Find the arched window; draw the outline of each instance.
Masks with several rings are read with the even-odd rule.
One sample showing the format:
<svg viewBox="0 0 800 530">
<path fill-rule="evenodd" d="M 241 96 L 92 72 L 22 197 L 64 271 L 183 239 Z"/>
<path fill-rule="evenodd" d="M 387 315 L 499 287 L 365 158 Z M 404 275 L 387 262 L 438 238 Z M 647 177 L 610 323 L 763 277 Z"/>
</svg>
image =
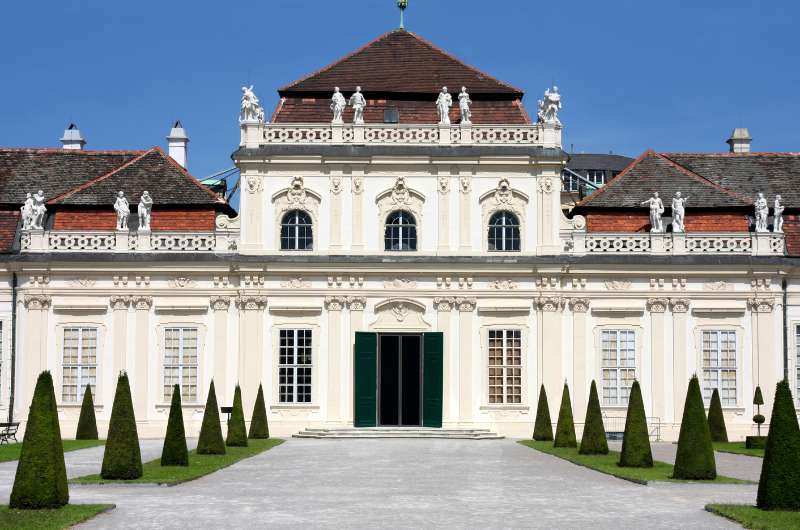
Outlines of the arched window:
<svg viewBox="0 0 800 530">
<path fill-rule="evenodd" d="M 520 251 L 520 227 L 518 219 L 513 213 L 506 211 L 500 211 L 493 214 L 489 220 L 488 251 Z"/>
<path fill-rule="evenodd" d="M 385 227 L 385 250 L 390 251 L 413 251 L 417 249 L 417 231 L 415 218 L 411 213 L 401 210 L 390 213 L 387 219 Z"/>
<path fill-rule="evenodd" d="M 309 251 L 313 249 L 313 227 L 311 217 L 307 212 L 300 210 L 293 210 L 286 213 L 283 217 L 281 223 L 281 250 L 302 251 Z"/>
</svg>

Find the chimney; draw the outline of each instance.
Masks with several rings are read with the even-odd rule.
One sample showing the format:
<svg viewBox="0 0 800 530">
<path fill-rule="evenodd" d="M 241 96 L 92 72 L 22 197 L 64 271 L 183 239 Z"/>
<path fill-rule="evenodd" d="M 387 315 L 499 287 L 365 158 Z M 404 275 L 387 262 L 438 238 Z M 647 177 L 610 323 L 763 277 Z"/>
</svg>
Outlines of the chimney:
<svg viewBox="0 0 800 530">
<path fill-rule="evenodd" d="M 726 142 L 729 144 L 731 153 L 749 153 L 751 150 L 751 145 L 752 139 L 747 128 L 735 128 L 730 137 Z"/>
<path fill-rule="evenodd" d="M 187 149 L 189 140 L 183 127 L 180 121 L 176 121 L 167 138 L 168 142 L 168 155 L 183 167 L 187 167 Z"/>
<path fill-rule="evenodd" d="M 63 136 L 60 140 L 63 146 L 63 149 L 76 150 L 81 150 L 86 143 L 86 142 L 82 136 L 80 131 L 74 123 L 70 123 L 68 127 L 65 130 Z"/>
</svg>

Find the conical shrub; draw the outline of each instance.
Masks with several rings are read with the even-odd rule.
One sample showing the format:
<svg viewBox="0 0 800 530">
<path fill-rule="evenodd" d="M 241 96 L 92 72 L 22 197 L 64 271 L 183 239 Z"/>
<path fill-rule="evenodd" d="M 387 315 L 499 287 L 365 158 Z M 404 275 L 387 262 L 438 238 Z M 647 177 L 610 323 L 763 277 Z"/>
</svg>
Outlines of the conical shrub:
<svg viewBox="0 0 800 530">
<path fill-rule="evenodd" d="M 718 389 L 716 387 L 713 391 L 708 416 L 708 421 L 712 442 L 728 442 L 728 437 Z"/>
<path fill-rule="evenodd" d="M 710 430 L 706 419 L 704 405 L 699 382 L 696 374 L 690 380 L 687 392 L 678 442 L 676 459 L 673 471 L 673 478 L 688 480 L 712 480 L 716 478 L 716 468 Z"/>
<path fill-rule="evenodd" d="M 237 384 L 235 389 L 233 405 L 231 415 L 228 424 L 228 429 L 225 444 L 228 446 L 245 447 L 248 445 L 247 438 L 247 434 L 244 416 L 242 403 L 240 386 Z"/>
<path fill-rule="evenodd" d="M 553 441 L 553 434 L 551 418 L 550 418 L 548 401 L 546 391 L 544 386 L 542 383 L 539 396 L 533 436 L 533 440 L 542 441 Z"/>
<path fill-rule="evenodd" d="M 589 399 L 579 453 L 582 454 L 608 454 L 609 451 L 608 447 L 596 385 L 594 379 L 591 384 Z"/>
<path fill-rule="evenodd" d="M 202 423 L 196 450 L 196 454 L 225 454 L 226 450 L 224 440 L 222 434 L 221 424 L 214 383 L 212 379 L 210 385 Z"/>
<path fill-rule="evenodd" d="M 572 414 L 569 390 L 566 381 L 563 388 L 562 396 L 554 443 L 554 447 L 577 447 L 573 416 Z"/>
<path fill-rule="evenodd" d="M 260 383 L 258 390 L 256 401 L 254 407 L 249 433 L 249 439 L 269 439 L 269 430 L 262 385 Z"/>
<path fill-rule="evenodd" d="M 114 399 L 101 471 L 102 478 L 109 480 L 132 480 L 142 476 L 142 464 L 136 424 L 128 377 L 123 371 L 119 376 Z"/>
<path fill-rule="evenodd" d="M 93 398 L 90 385 L 88 383 L 85 389 L 75 439 L 78 440 L 98 440 L 98 433 Z"/>
<path fill-rule="evenodd" d="M 180 388 L 176 383 L 173 388 L 170 410 L 167 427 L 160 464 L 162 466 L 189 466 L 188 450 L 186 442 L 182 411 Z"/>
<path fill-rule="evenodd" d="M 800 432 L 788 380 L 783 380 L 777 384 L 758 489 L 757 507 L 767 510 L 787 510 L 796 511 L 800 510 L 800 450 Z"/>
<path fill-rule="evenodd" d="M 10 498 L 10 509 L 49 509 L 58 508 L 67 504 L 69 496 L 63 450 L 51 372 L 45 371 L 39 375 L 30 407 L 20 457 Z"/>
<path fill-rule="evenodd" d="M 630 392 L 623 441 L 618 465 L 622 467 L 653 467 L 653 461 L 640 385 L 638 381 L 634 381 Z"/>
</svg>

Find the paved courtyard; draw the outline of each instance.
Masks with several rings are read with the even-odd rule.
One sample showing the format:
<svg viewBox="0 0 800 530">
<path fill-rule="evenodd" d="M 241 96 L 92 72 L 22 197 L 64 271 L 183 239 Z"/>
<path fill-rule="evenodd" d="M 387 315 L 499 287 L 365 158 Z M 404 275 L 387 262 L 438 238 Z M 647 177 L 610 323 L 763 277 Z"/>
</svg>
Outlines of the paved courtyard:
<svg viewBox="0 0 800 530">
<path fill-rule="evenodd" d="M 411 527 L 492 528 L 737 528 L 729 522 L 702 511 L 708 502 L 754 502 L 755 485 L 706 485 L 662 484 L 643 486 L 606 476 L 538 452 L 510 441 L 390 440 L 291 440 L 272 450 L 201 479 L 173 487 L 139 485 L 70 486 L 72 503 L 100 502 L 117 504 L 117 509 L 80 527 L 85 528 L 385 528 Z M 72 476 L 99 471 L 102 447 L 67 453 L 68 474 Z M 0 464 L 0 495 L 8 498 L 16 463 Z M 144 459 L 156 458 L 160 452 L 161 441 L 149 440 L 142 443 Z"/>
</svg>

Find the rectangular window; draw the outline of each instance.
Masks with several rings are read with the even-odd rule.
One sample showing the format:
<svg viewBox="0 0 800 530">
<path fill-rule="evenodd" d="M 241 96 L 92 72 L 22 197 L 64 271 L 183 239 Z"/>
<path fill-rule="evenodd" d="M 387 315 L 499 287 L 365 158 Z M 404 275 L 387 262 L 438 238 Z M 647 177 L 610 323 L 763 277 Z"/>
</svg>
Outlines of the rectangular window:
<svg viewBox="0 0 800 530">
<path fill-rule="evenodd" d="M 279 335 L 279 403 L 311 403 L 312 378 L 312 329 L 282 329 Z"/>
<path fill-rule="evenodd" d="M 82 398 L 86 384 L 90 385 L 93 395 L 95 394 L 97 363 L 97 328 L 89 327 L 64 327 L 62 358 L 63 362 L 62 403 L 76 403 Z"/>
<path fill-rule="evenodd" d="M 605 170 L 588 170 L 586 177 L 589 181 L 595 184 L 600 186 L 604 185 L 606 181 L 605 174 Z"/>
<path fill-rule="evenodd" d="M 488 357 L 488 370 L 489 404 L 521 404 L 521 365 L 522 351 L 520 330 L 489 330 Z"/>
<path fill-rule="evenodd" d="M 578 179 L 574 177 L 571 173 L 567 171 L 562 171 L 562 191 L 577 192 L 580 184 Z"/>
<path fill-rule="evenodd" d="M 604 405 L 627 405 L 632 384 L 636 376 L 635 363 L 635 332 L 631 330 L 603 330 L 601 334 L 602 366 L 602 397 Z"/>
<path fill-rule="evenodd" d="M 164 401 L 169 402 L 172 398 L 173 385 L 178 384 L 181 390 L 181 398 L 183 402 L 197 402 L 198 348 L 198 329 L 193 327 L 171 327 L 164 330 Z"/>
<path fill-rule="evenodd" d="M 735 331 L 723 331 L 714 330 L 702 332 L 703 378 L 703 395 L 705 404 L 709 406 L 714 387 L 718 389 L 722 406 L 735 406 L 737 402 L 736 393 L 736 336 Z"/>
</svg>

